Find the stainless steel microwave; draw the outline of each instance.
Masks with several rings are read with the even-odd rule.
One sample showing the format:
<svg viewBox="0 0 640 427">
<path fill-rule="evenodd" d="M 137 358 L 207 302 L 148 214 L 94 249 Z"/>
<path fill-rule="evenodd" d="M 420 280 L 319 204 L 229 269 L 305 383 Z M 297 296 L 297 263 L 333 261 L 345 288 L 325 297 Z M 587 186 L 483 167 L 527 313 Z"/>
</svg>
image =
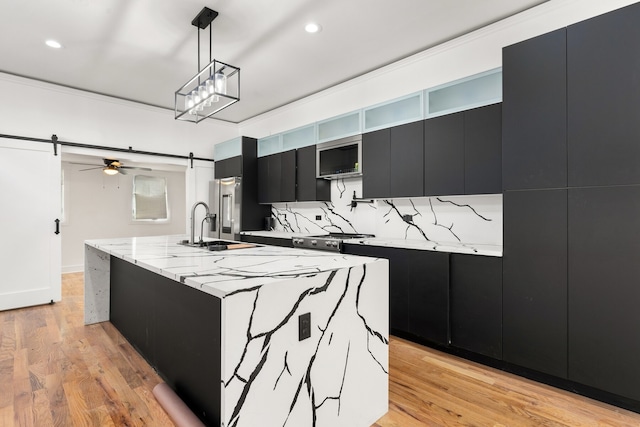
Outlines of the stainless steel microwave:
<svg viewBox="0 0 640 427">
<path fill-rule="evenodd" d="M 363 168 L 362 161 L 362 140 L 361 135 L 352 136 L 316 145 L 317 152 L 316 159 L 316 174 L 317 178 L 333 179 L 350 177 L 361 176 Z"/>
</svg>

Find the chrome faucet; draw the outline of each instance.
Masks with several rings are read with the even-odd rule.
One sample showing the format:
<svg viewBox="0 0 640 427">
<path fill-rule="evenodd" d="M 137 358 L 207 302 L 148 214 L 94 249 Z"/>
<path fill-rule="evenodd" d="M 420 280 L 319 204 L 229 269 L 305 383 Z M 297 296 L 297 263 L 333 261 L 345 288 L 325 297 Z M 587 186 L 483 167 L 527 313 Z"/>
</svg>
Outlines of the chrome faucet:
<svg viewBox="0 0 640 427">
<path fill-rule="evenodd" d="M 190 237 L 189 244 L 195 244 L 195 235 L 194 237 L 195 231 L 195 211 L 198 205 L 202 205 L 206 208 L 205 220 L 211 217 L 208 205 L 204 201 L 199 201 L 194 204 L 191 210 L 191 224 Z M 202 242 L 203 236 L 202 226 L 201 229 L 201 233 L 200 237 L 199 242 Z"/>
</svg>

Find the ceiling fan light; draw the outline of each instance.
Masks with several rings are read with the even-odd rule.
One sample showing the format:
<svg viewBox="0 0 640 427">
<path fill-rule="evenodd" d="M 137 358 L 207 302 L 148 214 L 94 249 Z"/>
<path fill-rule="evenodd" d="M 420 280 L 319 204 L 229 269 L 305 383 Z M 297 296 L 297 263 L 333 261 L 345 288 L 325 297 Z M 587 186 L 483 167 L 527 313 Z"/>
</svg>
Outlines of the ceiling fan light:
<svg viewBox="0 0 640 427">
<path fill-rule="evenodd" d="M 118 174 L 118 170 L 115 166 L 111 165 L 107 166 L 103 169 L 103 171 L 104 173 L 108 175 L 114 175 Z"/>
</svg>

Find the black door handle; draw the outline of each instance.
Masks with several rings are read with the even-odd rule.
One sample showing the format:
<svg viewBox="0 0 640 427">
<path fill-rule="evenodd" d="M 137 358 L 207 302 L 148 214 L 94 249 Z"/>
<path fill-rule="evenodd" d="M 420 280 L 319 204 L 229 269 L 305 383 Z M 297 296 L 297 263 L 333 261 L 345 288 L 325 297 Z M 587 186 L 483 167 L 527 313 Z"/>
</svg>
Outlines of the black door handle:
<svg viewBox="0 0 640 427">
<path fill-rule="evenodd" d="M 56 228 L 55 233 L 56 235 L 60 234 L 60 228 L 59 230 L 60 221 L 59 219 L 55 219 Z"/>
</svg>

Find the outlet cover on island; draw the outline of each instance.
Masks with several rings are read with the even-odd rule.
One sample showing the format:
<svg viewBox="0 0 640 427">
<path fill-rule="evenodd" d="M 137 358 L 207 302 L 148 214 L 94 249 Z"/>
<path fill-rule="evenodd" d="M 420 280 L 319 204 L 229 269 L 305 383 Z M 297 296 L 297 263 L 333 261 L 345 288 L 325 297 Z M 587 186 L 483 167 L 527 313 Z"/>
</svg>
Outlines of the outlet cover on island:
<svg viewBox="0 0 640 427">
<path fill-rule="evenodd" d="M 319 221 L 320 220 L 322 219 L 321 215 L 317 215 L 316 214 L 315 219 Z"/>
<path fill-rule="evenodd" d="M 311 328 L 310 313 L 306 313 L 299 316 L 299 341 L 305 340 L 311 336 Z"/>
</svg>

